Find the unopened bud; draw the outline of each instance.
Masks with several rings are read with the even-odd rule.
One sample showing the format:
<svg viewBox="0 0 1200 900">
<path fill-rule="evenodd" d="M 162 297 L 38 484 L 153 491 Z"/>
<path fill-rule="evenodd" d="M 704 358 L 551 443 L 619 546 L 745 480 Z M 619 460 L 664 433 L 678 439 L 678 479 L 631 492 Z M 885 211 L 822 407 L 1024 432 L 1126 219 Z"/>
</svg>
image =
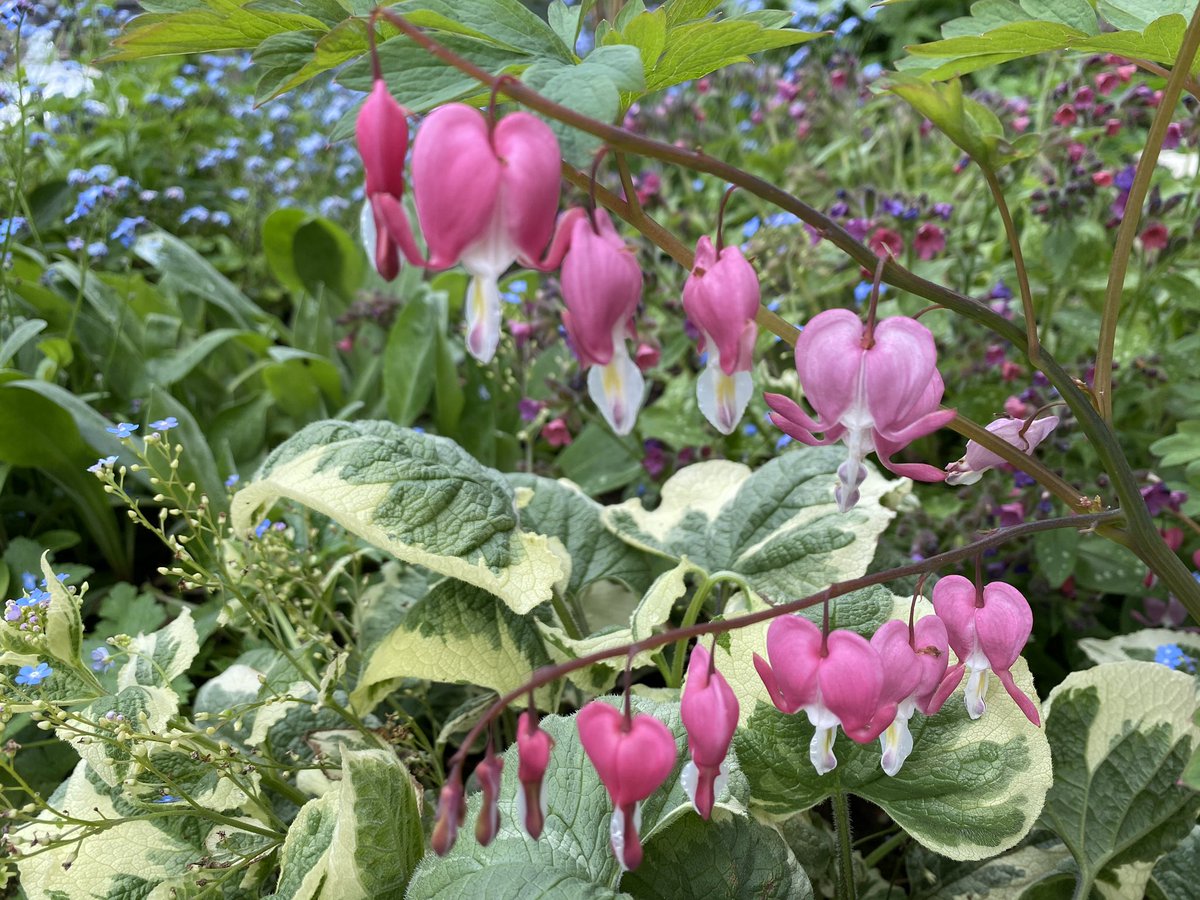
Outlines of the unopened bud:
<svg viewBox="0 0 1200 900">
<path fill-rule="evenodd" d="M 527 833 L 537 841 L 544 827 L 547 810 L 542 788 L 542 784 L 554 743 L 553 738 L 539 727 L 535 710 L 529 709 L 520 717 L 517 736 L 519 768 L 518 777 L 521 783 L 521 790 L 518 796 L 518 814 Z"/>
<path fill-rule="evenodd" d="M 500 826 L 500 816 L 498 806 L 498 798 L 504 762 L 503 758 L 493 755 L 489 746 L 488 753 L 477 767 L 475 774 L 483 791 L 483 799 L 475 830 L 476 839 L 481 846 L 487 846 L 495 838 Z"/>
<path fill-rule="evenodd" d="M 451 850 L 456 840 L 458 828 L 464 823 L 466 812 L 466 805 L 461 772 L 461 765 L 456 765 L 442 789 L 440 794 L 435 823 L 431 838 L 431 847 L 437 855 L 444 856 Z"/>
</svg>

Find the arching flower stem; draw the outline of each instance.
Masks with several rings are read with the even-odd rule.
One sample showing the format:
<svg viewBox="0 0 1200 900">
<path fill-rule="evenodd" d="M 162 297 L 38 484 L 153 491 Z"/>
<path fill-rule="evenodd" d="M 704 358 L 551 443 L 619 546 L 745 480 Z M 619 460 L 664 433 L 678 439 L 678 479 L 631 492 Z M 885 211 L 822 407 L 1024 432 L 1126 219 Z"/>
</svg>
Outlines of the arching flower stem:
<svg viewBox="0 0 1200 900">
<path fill-rule="evenodd" d="M 934 572 L 1016 539 L 1061 528 L 1073 528 L 1084 531 L 1117 521 L 1124 515 L 1121 511 L 1104 512 L 1036 521 L 994 531 L 969 544 L 907 565 L 834 584 L 814 594 L 760 611 L 723 620 L 699 623 L 668 630 L 626 645 L 605 649 L 557 664 L 542 667 L 534 671 L 526 683 L 500 696 L 470 730 L 448 763 L 451 768 L 463 765 L 473 745 L 491 721 L 502 713 L 515 701 L 574 672 L 607 660 L 625 656 L 630 660 L 638 654 L 678 642 L 709 635 L 718 635 L 801 611 L 860 589 L 902 578 Z"/>
</svg>

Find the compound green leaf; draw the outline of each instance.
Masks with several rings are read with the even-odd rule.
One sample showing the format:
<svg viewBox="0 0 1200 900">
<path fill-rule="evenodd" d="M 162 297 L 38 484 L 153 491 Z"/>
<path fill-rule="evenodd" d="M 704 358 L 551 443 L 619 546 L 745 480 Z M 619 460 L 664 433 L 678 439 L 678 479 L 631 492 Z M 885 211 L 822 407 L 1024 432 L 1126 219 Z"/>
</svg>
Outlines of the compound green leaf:
<svg viewBox="0 0 1200 900">
<path fill-rule="evenodd" d="M 1071 675 L 1051 692 L 1047 702 L 1046 730 L 1053 756 L 1055 780 L 1046 800 L 1043 822 L 1064 841 L 1079 867 L 1077 896 L 1087 896 L 1094 885 L 1099 888 L 1124 874 L 1125 896 L 1140 896 L 1153 863 L 1190 833 L 1200 807 L 1200 795 L 1179 783 L 1180 775 L 1200 736 L 1200 730 L 1192 721 L 1197 707 L 1195 678 L 1154 663 L 1132 662 L 1108 663 Z M 1130 883 L 1140 872 L 1140 885 Z"/>
<path fill-rule="evenodd" d="M 440 682 L 475 684 L 503 693 L 520 686 L 536 668 L 550 662 L 533 618 L 518 615 L 486 591 L 452 579 L 443 580 L 408 610 L 399 624 L 373 651 L 351 699 L 355 708 L 364 711 L 376 705 L 389 681 L 399 678 L 416 678 Z"/>
<path fill-rule="evenodd" d="M 233 497 L 232 522 L 236 532 L 247 534 L 259 510 L 287 497 L 330 517 L 350 531 L 408 563 L 417 564 L 489 591 L 522 615 L 550 598 L 553 586 L 564 576 L 563 566 L 546 537 L 521 531 L 513 490 L 501 474 L 481 465 L 450 440 L 376 421 L 345 423 L 327 421 L 312 424 L 285 442 L 266 459 L 255 480 Z"/>
</svg>

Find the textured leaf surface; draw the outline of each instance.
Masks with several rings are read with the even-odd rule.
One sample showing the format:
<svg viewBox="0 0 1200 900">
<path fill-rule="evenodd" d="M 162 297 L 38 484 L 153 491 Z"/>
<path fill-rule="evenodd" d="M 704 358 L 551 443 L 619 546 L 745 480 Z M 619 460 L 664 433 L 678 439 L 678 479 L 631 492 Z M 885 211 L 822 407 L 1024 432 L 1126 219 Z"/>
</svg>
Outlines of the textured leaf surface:
<svg viewBox="0 0 1200 900">
<path fill-rule="evenodd" d="M 479 685 L 504 693 L 521 685 L 536 668 L 550 662 L 534 619 L 517 615 L 487 592 L 448 578 L 437 585 L 407 612 L 398 626 L 379 644 L 370 657 L 353 695 L 353 705 L 363 711 L 376 705 L 387 682 L 402 677 Z"/>
<path fill-rule="evenodd" d="M 1189 833 L 1200 809 L 1200 795 L 1179 784 L 1179 777 L 1200 735 L 1192 720 L 1197 708 L 1195 679 L 1153 663 L 1117 662 L 1070 674 L 1048 697 L 1046 727 L 1053 755 L 1055 778 L 1042 819 L 1064 841 L 1079 867 L 1083 897 L 1094 883 L 1104 884 L 1118 870 L 1141 864 L 1141 885 L 1131 885 L 1129 896 L 1139 896 L 1154 862 Z"/>
<path fill-rule="evenodd" d="M 1183 654 L 1200 663 L 1200 635 L 1190 632 L 1156 628 L 1141 630 L 1107 639 L 1085 638 L 1079 640 L 1078 646 L 1092 662 L 1098 664 L 1129 661 L 1155 662 L 1158 648 L 1167 645 L 1178 645 Z"/>
<path fill-rule="evenodd" d="M 501 474 L 482 466 L 452 441 L 381 422 L 320 422 L 309 426 L 277 448 L 265 461 L 254 482 L 235 495 L 232 506 L 234 529 L 244 534 L 252 527 L 257 511 L 283 498 L 295 500 L 334 519 L 348 530 L 406 562 L 420 565 L 494 593 L 520 614 L 550 599 L 552 587 L 563 575 L 562 564 L 545 537 L 520 531 L 512 489 Z"/>
<path fill-rule="evenodd" d="M 519 511 L 521 527 L 526 530 L 555 537 L 562 544 L 570 560 L 570 569 L 566 587 L 566 594 L 575 595 L 587 586 L 603 579 L 619 580 L 640 593 L 650 585 L 649 563 L 645 554 L 619 539 L 605 528 L 602 519 L 603 508 L 567 480 L 554 480 L 526 474 L 508 474 L 507 479 L 517 490 L 524 489 L 530 492 L 526 502 L 522 503 Z"/>
<path fill-rule="evenodd" d="M 839 733 L 835 746 L 838 768 L 820 777 L 809 760 L 809 746 L 814 730 L 803 712 L 789 716 L 759 700 L 746 728 L 735 735 L 735 749 L 750 783 L 753 802 L 770 814 L 785 814 L 810 808 L 840 790 L 874 801 L 925 847 L 956 860 L 983 859 L 1015 845 L 1029 832 L 1042 808 L 1051 780 L 1050 749 L 1043 731 L 1030 723 L 994 677 L 989 682 L 985 713 L 978 721 L 969 719 L 959 691 L 952 695 L 938 714 L 927 719 L 918 713 L 909 721 L 915 748 L 899 773 L 891 778 L 881 771 L 879 744 L 858 745 Z M 1032 680 L 1023 659 L 1012 670 L 1018 686 L 1034 697 Z M 726 671 L 730 684 L 741 695 L 746 689 L 747 679 Z M 932 613 L 930 604 L 918 605 L 918 615 Z M 736 647 L 735 658 L 747 651 Z"/>
<path fill-rule="evenodd" d="M 745 577 L 755 590 L 766 596 L 790 599 L 818 591 L 831 583 L 863 575 L 875 552 L 876 541 L 895 513 L 878 503 L 881 495 L 896 487 L 872 472 L 861 488 L 862 500 L 856 508 L 844 514 L 838 512 L 832 496 L 836 470 L 844 455 L 834 448 L 803 448 L 783 454 L 753 473 L 747 466 L 727 461 L 712 461 L 689 466 L 670 478 L 664 486 L 658 508 L 648 512 L 637 498 L 604 510 L 607 526 L 631 544 L 676 560 L 685 556 L 710 573 L 728 569 Z"/>
<path fill-rule="evenodd" d="M 165 627 L 148 635 L 140 634 L 131 641 L 129 659 L 118 672 L 118 688 L 122 689 L 134 685 L 145 685 L 169 688 L 172 681 L 186 671 L 199 650 L 198 637 L 190 610 L 185 606 L 179 616 Z"/>
<path fill-rule="evenodd" d="M 706 822 L 696 815 L 685 815 L 657 835 L 647 846 L 645 863 L 622 878 L 621 888 L 639 900 L 738 900 L 750 897 L 766 900 L 807 900 L 814 896 L 809 879 L 777 831 L 750 818 L 730 816 Z"/>
<path fill-rule="evenodd" d="M 547 825 L 540 841 L 534 842 L 521 831 L 516 815 L 517 761 L 515 746 L 506 751 L 499 805 L 502 826 L 496 840 L 484 849 L 474 840 L 472 824 L 480 808 L 480 795 L 473 795 L 468 804 L 468 816 L 454 849 L 443 859 L 428 853 L 415 873 L 407 899 L 481 897 L 523 900 L 528 897 L 575 897 L 610 898 L 618 896 L 620 871 L 609 845 L 611 806 L 607 794 L 579 744 L 574 717 L 547 716 L 541 726 L 556 740 L 544 786 L 548 807 Z M 678 778 L 685 756 L 686 740 L 676 703 L 667 704 L 634 697 L 633 710 L 652 714 L 673 729 L 679 756 L 674 773 L 643 805 L 642 834 L 650 861 L 656 835 L 681 818 L 695 817 Z M 746 782 L 733 763 L 729 792 L 718 798 L 718 808 L 741 814 Z"/>
</svg>

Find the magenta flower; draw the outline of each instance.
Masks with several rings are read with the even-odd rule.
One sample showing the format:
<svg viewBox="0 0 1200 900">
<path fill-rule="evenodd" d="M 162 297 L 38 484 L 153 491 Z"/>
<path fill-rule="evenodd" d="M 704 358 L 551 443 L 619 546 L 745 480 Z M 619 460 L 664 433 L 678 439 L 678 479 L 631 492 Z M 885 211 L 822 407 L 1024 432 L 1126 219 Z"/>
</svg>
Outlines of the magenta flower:
<svg viewBox="0 0 1200 900">
<path fill-rule="evenodd" d="M 681 717 L 687 733 L 691 759 L 682 770 L 681 781 L 696 810 L 705 820 L 709 820 L 716 795 L 724 789 L 728 776 L 727 754 L 738 722 L 739 706 L 737 699 L 724 677 L 713 668 L 711 656 L 705 648 L 697 643 L 690 654 L 686 684 L 681 699 Z"/>
<path fill-rule="evenodd" d="M 923 260 L 929 260 L 944 250 L 946 245 L 945 233 L 937 224 L 927 222 L 922 224 L 918 229 L 914 238 L 913 245 L 918 257 Z"/>
<path fill-rule="evenodd" d="M 867 475 L 862 461 L 873 450 L 883 465 L 896 474 L 924 481 L 942 481 L 946 475 L 933 465 L 892 463 L 891 456 L 918 438 L 930 434 L 954 418 L 954 411 L 938 409 L 945 388 L 936 367 L 936 348 L 930 331 L 916 321 L 902 316 L 885 319 L 875 327 L 873 341 L 869 342 L 862 321 L 849 309 L 826 310 L 811 319 L 796 342 L 795 357 L 801 388 L 818 416 L 812 417 L 791 399 L 777 394 L 764 394 L 774 423 L 790 436 L 808 445 L 827 445 L 844 438 L 849 456 L 838 470 L 839 485 L 834 493 L 840 509 L 845 512 L 858 501 L 858 488 Z"/>
<path fill-rule="evenodd" d="M 993 672 L 1030 721 L 1037 726 L 1041 722 L 1036 704 L 1016 687 L 1010 670 L 1030 637 L 1033 621 L 1032 613 L 1026 598 L 1013 587 L 1003 582 L 990 582 L 979 591 L 971 581 L 961 575 L 950 575 L 941 579 L 934 588 L 932 600 L 937 615 L 945 624 L 950 645 L 958 658 L 958 663 L 948 671 L 934 698 L 934 703 L 939 706 L 957 688 L 966 670 L 970 671 L 965 696 L 967 711 L 971 718 L 978 719 L 985 710 L 988 673 Z"/>
<path fill-rule="evenodd" d="M 561 416 L 549 421 L 542 427 L 541 436 L 553 447 L 563 447 L 571 444 L 573 439 L 567 424 Z"/>
<path fill-rule="evenodd" d="M 775 705 L 783 712 L 793 714 L 803 708 L 816 731 L 810 745 L 810 759 L 818 773 L 823 775 L 837 766 L 833 745 L 838 725 L 858 744 L 873 741 L 892 722 L 878 710 L 885 677 L 880 657 L 868 641 L 854 632 L 836 629 L 823 640 L 821 629 L 806 619 L 794 615 L 774 620 L 767 631 L 767 651 L 770 663 L 755 653 L 754 664 Z"/>
<path fill-rule="evenodd" d="M 550 754 L 555 742 L 552 737 L 540 728 L 535 712 L 531 708 L 520 716 L 517 729 L 518 763 L 518 778 L 522 787 L 517 796 L 517 810 L 522 826 L 529 835 L 537 840 L 542 832 L 547 814 L 546 799 L 542 791 L 544 776 L 549 763 Z"/>
<path fill-rule="evenodd" d="M 635 869 L 642 861 L 642 849 L 638 831 L 640 827 L 640 806 L 669 776 L 675 765 L 676 749 L 674 737 L 666 725 L 649 715 L 639 714 L 631 717 L 609 704 L 596 700 L 581 709 L 576 719 L 582 745 L 610 796 L 614 807 L 610 829 L 611 847 L 624 870 Z"/>
<path fill-rule="evenodd" d="M 1160 222 L 1151 222 L 1138 236 L 1143 249 L 1148 252 L 1160 251 L 1166 248 L 1169 242 L 1169 230 Z"/>
<path fill-rule="evenodd" d="M 688 318 L 700 331 L 700 350 L 708 353 L 705 370 L 697 382 L 697 398 L 701 410 L 710 423 L 723 434 L 730 434 L 741 419 L 753 390 L 753 381 L 750 373 L 757 330 L 755 319 L 760 300 L 758 276 L 737 246 L 725 246 L 718 252 L 707 236 L 702 236 L 696 247 L 694 264 L 683 290 L 683 305 Z"/>
<path fill-rule="evenodd" d="M 1009 417 L 999 418 L 988 424 L 986 430 L 996 435 L 1028 455 L 1055 429 L 1060 420 L 1055 416 L 1047 416 L 1027 424 L 1024 419 Z M 964 457 L 946 467 L 946 483 L 950 485 L 965 485 L 977 482 L 984 472 L 1006 463 L 1003 458 L 969 439 Z"/>
<path fill-rule="evenodd" d="M 463 824 L 466 814 L 466 802 L 461 773 L 461 765 L 456 765 L 442 787 L 436 812 L 435 823 L 431 836 L 431 847 L 438 856 L 445 856 L 453 848 L 459 827 Z"/>
<path fill-rule="evenodd" d="M 478 109 L 462 104 L 449 104 L 432 111 L 419 130 L 413 149 L 413 192 L 422 229 L 429 251 L 429 268 L 444 269 L 460 262 L 472 277 L 466 299 L 467 348 L 482 363 L 491 360 L 499 340 L 501 318 L 498 279 L 516 260 L 528 267 L 555 268 L 565 248 L 558 239 L 545 261 L 541 257 L 554 235 L 560 193 L 561 165 L 559 145 L 549 126 L 529 113 L 514 112 L 492 125 Z"/>
<path fill-rule="evenodd" d="M 1070 104 L 1063 104 L 1054 113 L 1053 120 L 1058 126 L 1068 127 L 1075 124 L 1077 120 L 1077 114 L 1075 108 Z"/>
<path fill-rule="evenodd" d="M 632 250 L 626 246 L 604 210 L 596 209 L 591 219 L 581 217 L 574 222 L 570 235 L 570 245 L 562 264 L 561 281 L 565 309 L 563 318 L 569 337 L 582 365 L 588 368 L 589 394 L 615 432 L 623 436 L 631 431 L 643 398 L 644 378 L 628 352 L 625 339 L 633 334 L 633 320 L 641 297 L 642 273 Z"/>
<path fill-rule="evenodd" d="M 367 251 L 380 275 L 387 280 L 393 280 L 399 272 L 401 250 L 414 265 L 423 262 L 420 252 L 416 246 L 402 202 L 404 187 L 404 169 L 408 143 L 407 111 L 394 100 L 382 79 L 376 79 L 371 92 L 356 120 L 356 141 L 366 175 L 365 190 L 366 200 L 362 216 L 362 232 Z"/>
<path fill-rule="evenodd" d="M 911 632 L 907 624 L 899 620 L 890 620 L 880 627 L 870 641 L 880 658 L 885 678 L 881 696 L 881 716 L 892 718 L 892 722 L 879 736 L 882 752 L 881 765 L 886 775 L 895 776 L 913 749 L 913 741 L 908 722 L 918 708 L 924 715 L 934 715 L 942 704 L 933 704 L 935 694 L 943 679 L 948 663 L 948 640 L 945 625 L 937 616 L 926 616 L 915 623 Z"/>
</svg>

